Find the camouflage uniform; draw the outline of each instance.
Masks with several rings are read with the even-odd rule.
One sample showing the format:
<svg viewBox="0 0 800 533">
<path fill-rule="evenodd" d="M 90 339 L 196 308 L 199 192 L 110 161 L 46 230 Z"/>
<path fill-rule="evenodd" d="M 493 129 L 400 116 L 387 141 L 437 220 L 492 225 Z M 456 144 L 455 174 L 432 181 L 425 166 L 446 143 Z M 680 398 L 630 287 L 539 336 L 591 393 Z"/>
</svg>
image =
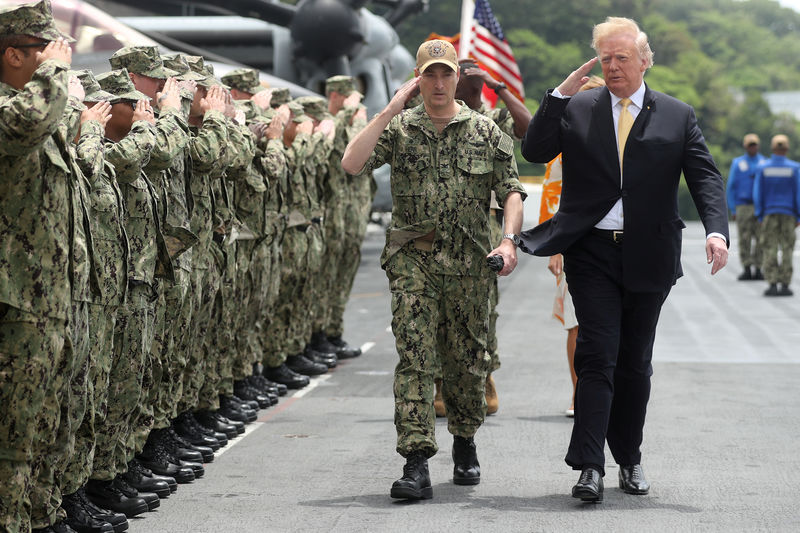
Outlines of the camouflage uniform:
<svg viewBox="0 0 800 533">
<path fill-rule="evenodd" d="M 365 125 L 365 120 L 354 120 L 354 116 L 363 106 L 359 105 L 340 109 L 334 118 L 336 125 L 336 138 L 330 160 L 328 184 L 329 201 L 326 216 L 326 226 L 330 220 L 333 226 L 341 225 L 342 236 L 334 241 L 332 237 L 328 242 L 338 242 L 339 246 L 336 267 L 335 279 L 328 302 L 329 307 L 324 326 L 324 333 L 329 337 L 341 337 L 343 333 L 343 318 L 345 309 L 361 259 L 361 245 L 366 234 L 367 225 L 376 186 L 371 175 L 348 176 L 341 167 L 341 158 L 348 143 Z M 326 80 L 326 94 L 336 91 L 345 96 L 349 96 L 355 89 L 353 77 L 348 76 L 335 76 Z"/>
<path fill-rule="evenodd" d="M 91 480 L 112 480 L 116 475 L 127 471 L 127 463 L 132 453 L 129 443 L 133 417 L 137 406 L 142 399 L 142 384 L 144 369 L 152 344 L 155 315 L 154 303 L 158 296 L 156 274 L 158 269 L 161 276 L 171 277 L 172 272 L 158 217 L 158 199 L 155 189 L 143 171 L 156 142 L 156 128 L 145 120 L 134 123 L 128 135 L 117 143 L 106 140 L 105 158 L 114 168 L 125 208 L 124 227 L 129 243 L 127 266 L 127 301 L 118 309 L 117 320 L 113 341 L 113 355 L 110 371 L 106 418 L 97 417 L 95 421 L 96 443 Z M 101 86 L 124 101 L 135 101 L 147 97 L 134 90 L 125 68 L 97 76 Z"/>
<path fill-rule="evenodd" d="M 400 360 L 395 370 L 395 423 L 398 435 L 397 450 L 403 457 L 418 450 L 431 457 L 438 449 L 434 436 L 433 365 L 437 359 L 441 360 L 449 431 L 457 436 L 472 437 L 485 417 L 484 386 L 492 359 L 487 351 L 488 305 L 489 289 L 493 274 L 487 267 L 485 257 L 494 247 L 489 235 L 488 207 L 491 191 L 495 190 L 501 202 L 512 192 L 525 193 L 518 179 L 513 152 L 513 141 L 492 122 L 459 102 L 462 107 L 440 134 L 421 105 L 394 117 L 379 139 L 373 153 L 361 173 L 369 173 L 384 163 L 392 164 L 393 217 L 381 261 L 389 279 L 392 293 L 392 324 Z M 435 232 L 432 243 L 424 240 L 431 232 Z"/>
<path fill-rule="evenodd" d="M 38 420 L 54 386 L 54 375 L 62 357 L 66 356 L 71 345 L 67 324 L 70 313 L 70 215 L 69 168 L 58 147 L 67 145 L 62 132 L 57 131 L 67 103 L 67 63 L 48 59 L 36 69 L 29 82 L 20 91 L 0 82 L 0 400 L 0 531 L 28 531 L 30 525 L 32 476 L 31 465 L 48 443 L 36 439 Z M 52 40 L 62 36 L 54 26 L 48 1 L 4 10 L 0 14 L 0 32 L 4 35 L 22 34 Z"/>
<path fill-rule="evenodd" d="M 263 362 L 265 367 L 274 368 L 284 364 L 288 356 L 302 354 L 309 339 L 305 335 L 310 328 L 309 310 L 298 304 L 303 296 L 309 273 L 319 269 L 323 247 L 320 225 L 312 223 L 312 217 L 319 216 L 316 190 L 310 190 L 309 184 L 316 189 L 316 183 L 308 173 L 306 162 L 313 152 L 312 136 L 300 132 L 285 151 L 287 166 L 288 183 L 283 205 L 287 219 L 286 229 L 281 247 L 281 267 L 280 290 L 273 320 L 266 336 L 269 343 L 265 350 Z M 303 114 L 302 107 L 298 105 L 292 109 L 295 123 L 310 119 Z"/>
<path fill-rule="evenodd" d="M 99 292 L 88 307 L 88 333 L 93 342 L 89 344 L 85 415 L 76 430 L 75 450 L 59 479 L 63 494 L 72 494 L 85 484 L 91 473 L 95 442 L 95 420 L 98 416 L 104 419 L 105 414 L 113 338 L 117 309 L 124 301 L 127 288 L 127 276 L 126 265 L 128 250 L 127 238 L 122 225 L 122 198 L 112 167 L 106 164 L 104 154 L 104 132 L 101 124 L 96 121 L 82 123 L 76 150 L 78 162 L 90 185 L 89 202 L 89 223 L 91 230 L 93 249 L 92 259 L 99 286 Z M 86 92 L 84 102 L 112 101 L 114 96 L 102 90 L 92 74 L 88 70 L 76 73 L 83 84 Z"/>
<path fill-rule="evenodd" d="M 133 418 L 133 429 L 128 446 L 128 460 L 142 450 L 149 434 L 155 423 L 155 410 L 165 367 L 171 366 L 170 360 L 175 357 L 175 339 L 183 339 L 187 336 L 191 317 L 191 307 L 184 304 L 189 285 L 192 260 L 191 246 L 197 239 L 189 230 L 190 203 L 187 197 L 187 166 L 189 135 L 186 118 L 181 110 L 167 109 L 157 113 L 156 130 L 156 143 L 145 171 L 161 199 L 159 217 L 162 231 L 167 243 L 174 272 L 174 281 L 164 281 L 154 309 L 153 344 L 145 364 L 142 385 L 142 399 Z M 165 68 L 156 47 L 126 47 L 116 52 L 109 60 L 113 68 L 127 68 L 130 72 L 157 79 L 180 76 L 178 72 Z M 165 427 L 168 423 L 165 415 L 159 413 L 159 425 Z"/>
</svg>

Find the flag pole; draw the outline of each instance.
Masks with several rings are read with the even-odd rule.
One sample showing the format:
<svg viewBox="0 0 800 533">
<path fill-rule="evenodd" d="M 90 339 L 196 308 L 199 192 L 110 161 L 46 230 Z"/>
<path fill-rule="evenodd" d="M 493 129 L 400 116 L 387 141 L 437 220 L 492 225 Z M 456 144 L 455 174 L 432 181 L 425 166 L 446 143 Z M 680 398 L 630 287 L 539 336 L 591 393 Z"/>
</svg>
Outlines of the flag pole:
<svg viewBox="0 0 800 533">
<path fill-rule="evenodd" d="M 464 59 L 468 57 L 471 43 L 473 37 L 472 30 L 475 8 L 475 4 L 473 0 L 462 0 L 461 23 L 460 30 L 459 53 L 459 59 Z"/>
</svg>

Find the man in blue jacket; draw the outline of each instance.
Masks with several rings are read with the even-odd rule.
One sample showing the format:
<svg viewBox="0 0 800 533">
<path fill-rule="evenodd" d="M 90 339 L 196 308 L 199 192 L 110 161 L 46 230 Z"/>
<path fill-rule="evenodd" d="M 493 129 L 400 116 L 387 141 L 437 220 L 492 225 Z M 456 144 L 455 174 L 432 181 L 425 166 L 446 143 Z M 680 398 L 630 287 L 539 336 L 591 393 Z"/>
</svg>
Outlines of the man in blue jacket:
<svg viewBox="0 0 800 533">
<path fill-rule="evenodd" d="M 757 170 L 754 181 L 753 196 L 756 216 L 761 223 L 761 247 L 763 251 L 763 260 L 762 269 L 769 286 L 763 295 L 768 296 L 790 296 L 794 293 L 788 288 L 792 275 L 792 255 L 795 242 L 795 227 L 800 224 L 800 164 L 786 157 L 789 147 L 789 140 L 786 135 L 779 134 L 773 137 L 771 143 L 773 156 L 761 163 Z M 779 249 L 781 253 L 781 261 L 778 261 Z"/>
<path fill-rule="evenodd" d="M 755 133 L 749 133 L 744 136 L 743 143 L 746 153 L 733 160 L 728 177 L 727 188 L 727 202 L 737 223 L 740 260 L 744 269 L 737 279 L 741 281 L 748 280 L 764 280 L 761 269 L 762 251 L 759 242 L 759 223 L 754 213 L 753 196 L 753 185 L 756 171 L 759 164 L 766 159 L 759 151 L 760 139 Z"/>
</svg>

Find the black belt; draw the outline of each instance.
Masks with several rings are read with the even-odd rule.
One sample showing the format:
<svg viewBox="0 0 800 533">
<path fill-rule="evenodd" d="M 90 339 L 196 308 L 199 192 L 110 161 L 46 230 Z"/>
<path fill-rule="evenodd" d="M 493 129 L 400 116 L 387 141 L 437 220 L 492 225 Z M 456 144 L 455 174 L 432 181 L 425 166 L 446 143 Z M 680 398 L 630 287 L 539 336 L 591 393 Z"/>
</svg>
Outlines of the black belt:
<svg viewBox="0 0 800 533">
<path fill-rule="evenodd" d="M 612 241 L 617 244 L 622 244 L 623 240 L 623 230 L 608 230 L 604 229 L 592 228 L 591 233 L 593 234 Z"/>
</svg>

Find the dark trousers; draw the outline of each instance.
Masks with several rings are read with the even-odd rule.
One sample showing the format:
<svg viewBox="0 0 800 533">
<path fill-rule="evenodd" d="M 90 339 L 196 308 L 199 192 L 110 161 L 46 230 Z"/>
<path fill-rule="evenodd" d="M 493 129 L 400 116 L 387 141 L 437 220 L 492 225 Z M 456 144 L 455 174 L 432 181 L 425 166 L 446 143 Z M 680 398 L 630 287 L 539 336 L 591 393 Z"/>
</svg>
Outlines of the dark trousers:
<svg viewBox="0 0 800 533">
<path fill-rule="evenodd" d="M 606 440 L 617 464 L 628 465 L 641 463 L 641 446 L 647 404 L 650 394 L 651 360 L 656 327 L 661 307 L 669 291 L 659 292 L 631 292 L 623 286 L 622 257 L 624 243 L 618 244 L 609 239 L 589 233 L 565 252 L 565 271 L 579 326 L 574 366 L 578 377 L 576 392 L 574 425 L 566 461 L 574 469 L 581 469 L 586 465 L 605 466 L 604 445 Z"/>
</svg>

